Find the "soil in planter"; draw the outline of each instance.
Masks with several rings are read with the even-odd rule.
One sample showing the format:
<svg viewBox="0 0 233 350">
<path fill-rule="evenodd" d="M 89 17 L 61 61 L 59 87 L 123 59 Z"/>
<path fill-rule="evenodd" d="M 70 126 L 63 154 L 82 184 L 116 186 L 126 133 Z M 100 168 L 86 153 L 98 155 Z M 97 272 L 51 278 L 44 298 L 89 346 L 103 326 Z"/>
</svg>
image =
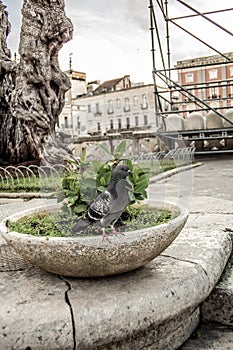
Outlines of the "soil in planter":
<svg viewBox="0 0 233 350">
<path fill-rule="evenodd" d="M 68 215 L 63 212 L 57 212 L 59 213 L 42 215 L 38 214 L 29 217 L 25 217 L 15 222 L 9 222 L 8 225 L 9 231 L 14 231 L 26 234 L 30 234 L 36 236 L 59 237 L 65 237 L 74 236 L 72 233 L 72 229 L 78 218 L 72 215 Z M 135 207 L 129 208 L 125 213 L 124 211 L 115 225 L 116 230 L 123 232 L 131 231 L 141 229 L 166 223 L 177 215 L 177 213 L 166 210 L 157 210 L 144 206 L 142 207 Z M 87 231 L 78 233 L 76 236 L 102 234 L 101 228 L 90 226 Z"/>
</svg>

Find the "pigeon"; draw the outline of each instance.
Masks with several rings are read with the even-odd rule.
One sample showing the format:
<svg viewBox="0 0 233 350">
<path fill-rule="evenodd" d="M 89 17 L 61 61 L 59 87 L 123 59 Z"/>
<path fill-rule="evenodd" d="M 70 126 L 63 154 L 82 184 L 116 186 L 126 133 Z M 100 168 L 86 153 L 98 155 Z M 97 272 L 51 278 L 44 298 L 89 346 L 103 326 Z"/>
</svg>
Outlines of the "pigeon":
<svg viewBox="0 0 233 350">
<path fill-rule="evenodd" d="M 122 213 L 124 209 L 128 204 L 130 200 L 129 199 L 128 191 L 130 190 L 130 185 L 126 178 L 131 172 L 128 166 L 120 164 L 116 166 L 112 172 L 109 184 L 103 192 L 97 196 L 97 198 L 90 204 L 88 209 L 83 218 L 79 219 L 76 223 L 72 230 L 74 234 L 80 231 L 84 231 L 92 225 L 101 227 L 103 233 L 102 235 L 103 239 L 108 239 L 108 235 L 104 229 L 110 226 L 112 230 L 111 234 L 121 233 L 114 229 L 114 225 L 115 223 Z"/>
</svg>

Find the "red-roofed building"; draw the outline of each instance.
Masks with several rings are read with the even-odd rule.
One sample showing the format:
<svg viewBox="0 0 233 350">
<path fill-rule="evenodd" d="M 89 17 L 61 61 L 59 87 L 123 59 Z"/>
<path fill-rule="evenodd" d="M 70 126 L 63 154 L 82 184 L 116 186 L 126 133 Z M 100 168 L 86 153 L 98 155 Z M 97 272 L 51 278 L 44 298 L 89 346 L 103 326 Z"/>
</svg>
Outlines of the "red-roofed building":
<svg viewBox="0 0 233 350">
<path fill-rule="evenodd" d="M 130 77 L 129 75 L 125 75 L 124 77 L 114 79 L 106 81 L 99 85 L 94 92 L 94 94 L 96 94 L 112 92 L 126 89 L 131 88 L 131 82 Z"/>
</svg>

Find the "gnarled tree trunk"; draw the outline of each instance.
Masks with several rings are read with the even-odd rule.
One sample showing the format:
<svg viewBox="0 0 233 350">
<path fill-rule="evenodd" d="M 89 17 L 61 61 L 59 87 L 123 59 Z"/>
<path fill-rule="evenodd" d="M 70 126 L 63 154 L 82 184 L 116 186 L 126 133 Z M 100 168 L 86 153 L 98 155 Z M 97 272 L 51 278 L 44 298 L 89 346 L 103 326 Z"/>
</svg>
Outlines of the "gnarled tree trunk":
<svg viewBox="0 0 233 350">
<path fill-rule="evenodd" d="M 12 92 L 14 88 L 15 76 L 16 65 L 12 62 L 10 50 L 7 48 L 6 39 L 9 33 L 11 28 L 10 24 L 8 20 L 8 14 L 5 5 L 4 6 L 0 0 L 0 160 L 6 161 L 11 158 L 11 151 L 7 148 L 11 141 L 11 135 L 10 128 L 11 130 L 12 117 L 10 111 L 10 101 Z"/>
<path fill-rule="evenodd" d="M 9 32 L 9 25 L 7 13 L 3 5 L 1 9 L 2 15 L 3 27 L 8 29 L 1 33 L 1 42 L 0 51 L 3 56 L 5 52 L 4 64 L 10 60 L 12 68 L 10 72 L 4 71 L 0 73 L 0 77 L 12 83 L 12 86 L 9 88 L 8 101 L 6 101 L 6 114 L 2 113 L 1 120 L 2 127 L 0 133 L 0 139 L 1 143 L 0 147 L 2 160 L 11 163 L 18 163 L 33 160 L 38 160 L 43 158 L 43 149 L 47 142 L 51 147 L 56 148 L 56 142 L 53 136 L 56 121 L 63 108 L 65 92 L 70 88 L 70 82 L 66 75 L 60 70 L 58 60 L 58 54 L 63 44 L 71 39 L 73 31 L 73 27 L 71 21 L 66 17 L 64 7 L 64 0 L 24 0 L 22 12 L 23 16 L 21 31 L 19 51 L 20 55 L 20 61 L 15 71 L 14 65 L 9 58 L 9 51 L 4 40 L 7 36 Z"/>
</svg>

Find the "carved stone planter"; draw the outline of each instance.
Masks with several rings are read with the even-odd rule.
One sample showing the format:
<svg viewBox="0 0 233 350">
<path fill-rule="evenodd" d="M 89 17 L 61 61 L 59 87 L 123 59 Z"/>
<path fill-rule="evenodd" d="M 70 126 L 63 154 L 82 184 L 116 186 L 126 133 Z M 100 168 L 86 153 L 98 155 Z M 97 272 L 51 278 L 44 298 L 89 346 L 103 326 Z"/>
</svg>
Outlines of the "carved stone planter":
<svg viewBox="0 0 233 350">
<path fill-rule="evenodd" d="M 153 259 L 168 247 L 177 236 L 182 229 L 188 217 L 188 210 L 180 206 L 167 202 L 155 202 L 152 206 L 156 209 L 168 209 L 177 213 L 176 217 L 167 223 L 145 229 L 128 232 L 122 235 L 111 236 L 111 242 L 103 241 L 100 235 L 95 236 L 69 237 L 54 237 L 50 238 L 33 236 L 16 232 L 7 232 L 6 221 L 16 221 L 20 218 L 38 213 L 44 213 L 53 212 L 58 210 L 58 206 L 51 205 L 32 209 L 7 217 L 0 225 L 0 231 L 3 237 L 12 248 L 26 260 L 34 265 L 52 273 L 76 277 L 93 277 L 111 275 L 117 274 L 133 270 L 142 266 Z"/>
</svg>

